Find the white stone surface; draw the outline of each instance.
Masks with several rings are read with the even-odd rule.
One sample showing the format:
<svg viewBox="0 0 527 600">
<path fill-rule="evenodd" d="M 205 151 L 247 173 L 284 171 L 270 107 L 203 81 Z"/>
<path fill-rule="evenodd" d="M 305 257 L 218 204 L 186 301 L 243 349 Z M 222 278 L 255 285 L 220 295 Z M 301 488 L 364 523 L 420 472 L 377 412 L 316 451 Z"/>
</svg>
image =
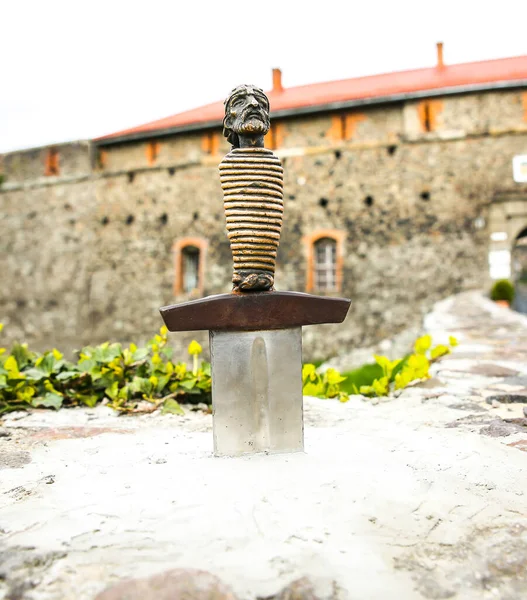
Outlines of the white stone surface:
<svg viewBox="0 0 527 600">
<path fill-rule="evenodd" d="M 527 438 L 527 429 L 500 438 L 481 435 L 482 426 L 500 416 L 521 416 L 521 403 L 493 409 L 482 394 L 472 389 L 466 374 L 462 393 L 457 393 L 459 378 L 447 379 L 437 388 L 410 388 L 392 400 L 373 405 L 356 395 L 347 403 L 305 398 L 305 454 L 220 458 L 212 457 L 212 416 L 189 411 L 185 417 L 153 415 L 120 418 L 106 408 L 18 413 L 3 419 L 10 438 L 0 438 L 0 452 L 29 452 L 31 461 L 17 468 L 0 469 L 0 568 L 9 571 L 3 582 L 0 577 L 0 599 L 20 580 L 36 584 L 24 594 L 28 600 L 91 600 L 107 585 L 124 577 L 147 575 L 176 567 L 200 568 L 218 575 L 243 599 L 269 596 L 299 576 L 308 575 L 316 582 L 320 597 L 368 600 L 437 598 L 490 599 L 527 598 L 527 454 L 511 444 Z M 438 307 L 432 320 L 436 334 L 444 334 L 441 322 L 466 340 L 475 356 L 489 341 L 489 330 L 481 327 L 456 331 L 465 306 L 476 307 L 479 318 L 495 314 L 475 293 Z M 502 356 L 512 337 L 507 333 L 490 341 L 501 366 L 517 365 L 527 374 L 527 343 L 522 351 L 512 347 L 509 361 Z M 527 325 L 506 315 L 504 322 L 527 340 Z M 488 319 L 494 333 L 501 327 L 501 312 Z M 463 341 L 455 352 L 461 357 L 465 351 Z M 478 374 L 473 387 L 482 385 Z M 469 409 L 451 408 L 458 403 Z"/>
</svg>

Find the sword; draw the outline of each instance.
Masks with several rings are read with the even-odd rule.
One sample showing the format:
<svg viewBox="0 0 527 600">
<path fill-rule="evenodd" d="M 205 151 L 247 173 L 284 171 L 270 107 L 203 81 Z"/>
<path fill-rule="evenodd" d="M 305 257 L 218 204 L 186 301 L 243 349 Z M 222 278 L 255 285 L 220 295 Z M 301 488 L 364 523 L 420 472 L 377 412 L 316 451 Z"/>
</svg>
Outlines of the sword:
<svg viewBox="0 0 527 600">
<path fill-rule="evenodd" d="M 304 450 L 302 378 L 302 326 L 324 323 L 340 323 L 345 319 L 350 303 L 348 299 L 323 297 L 300 293 L 274 291 L 275 262 L 282 224 L 283 204 L 283 168 L 278 158 L 269 150 L 264 148 L 264 136 L 269 129 L 269 101 L 261 89 L 243 84 L 234 89 L 225 104 L 224 134 L 233 147 L 219 165 L 224 201 L 227 230 L 234 261 L 233 292 L 161 308 L 161 315 L 169 331 L 209 330 L 212 388 L 214 450 L 215 456 L 235 456 L 254 453 L 298 452 Z"/>
</svg>

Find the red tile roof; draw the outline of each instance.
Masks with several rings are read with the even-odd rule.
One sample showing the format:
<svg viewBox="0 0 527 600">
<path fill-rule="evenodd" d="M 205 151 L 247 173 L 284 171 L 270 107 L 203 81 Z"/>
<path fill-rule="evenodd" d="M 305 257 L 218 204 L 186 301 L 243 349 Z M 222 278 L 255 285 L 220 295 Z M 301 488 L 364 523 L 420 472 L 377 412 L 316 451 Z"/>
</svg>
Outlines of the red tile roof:
<svg viewBox="0 0 527 600">
<path fill-rule="evenodd" d="M 486 88 L 499 87 L 504 84 L 527 83 L 527 56 L 516 57 L 405 71 L 306 85 L 268 92 L 272 114 L 288 111 L 296 111 L 309 112 L 310 106 L 314 110 L 331 104 L 389 100 L 408 95 L 424 95 L 447 89 L 451 92 L 461 91 L 472 88 Z M 224 104 L 220 101 L 158 120 L 100 137 L 97 141 L 143 137 L 155 132 L 182 129 L 193 126 L 217 125 L 224 117 Z"/>
</svg>

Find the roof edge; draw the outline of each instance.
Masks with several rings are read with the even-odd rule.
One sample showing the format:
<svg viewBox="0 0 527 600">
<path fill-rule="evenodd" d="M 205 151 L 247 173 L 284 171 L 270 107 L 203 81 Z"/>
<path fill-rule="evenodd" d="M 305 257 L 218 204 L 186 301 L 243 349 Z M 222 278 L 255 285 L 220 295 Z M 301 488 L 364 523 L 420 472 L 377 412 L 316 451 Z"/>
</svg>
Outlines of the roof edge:
<svg viewBox="0 0 527 600">
<path fill-rule="evenodd" d="M 281 118 L 328 112 L 364 106 L 370 106 L 395 103 L 415 99 L 448 95 L 454 95 L 493 90 L 521 88 L 527 87 L 527 78 L 507 81 L 449 87 L 410 92 L 386 96 L 375 96 L 367 98 L 314 105 L 304 107 L 271 111 L 271 118 Z M 175 127 L 148 130 L 111 137 L 96 138 L 91 141 L 95 146 L 99 147 L 131 142 L 156 137 L 167 137 L 173 135 L 200 131 L 220 126 L 222 122 L 221 120 L 203 121 L 205 122 L 191 123 Z"/>
</svg>

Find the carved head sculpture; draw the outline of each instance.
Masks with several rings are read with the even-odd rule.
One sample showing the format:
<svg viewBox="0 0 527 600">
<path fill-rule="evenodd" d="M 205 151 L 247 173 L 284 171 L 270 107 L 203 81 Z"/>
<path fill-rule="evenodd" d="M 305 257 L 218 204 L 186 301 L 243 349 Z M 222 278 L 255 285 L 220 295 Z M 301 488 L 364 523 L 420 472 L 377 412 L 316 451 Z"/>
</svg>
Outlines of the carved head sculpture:
<svg viewBox="0 0 527 600">
<path fill-rule="evenodd" d="M 269 110 L 269 101 L 266 95 L 260 88 L 250 85 L 240 85 L 233 90 L 225 102 L 225 117 L 223 123 L 223 134 L 235 149 L 240 146 L 239 139 L 239 135 L 254 136 L 260 136 L 264 135 L 268 132 L 270 127 Z"/>
</svg>

